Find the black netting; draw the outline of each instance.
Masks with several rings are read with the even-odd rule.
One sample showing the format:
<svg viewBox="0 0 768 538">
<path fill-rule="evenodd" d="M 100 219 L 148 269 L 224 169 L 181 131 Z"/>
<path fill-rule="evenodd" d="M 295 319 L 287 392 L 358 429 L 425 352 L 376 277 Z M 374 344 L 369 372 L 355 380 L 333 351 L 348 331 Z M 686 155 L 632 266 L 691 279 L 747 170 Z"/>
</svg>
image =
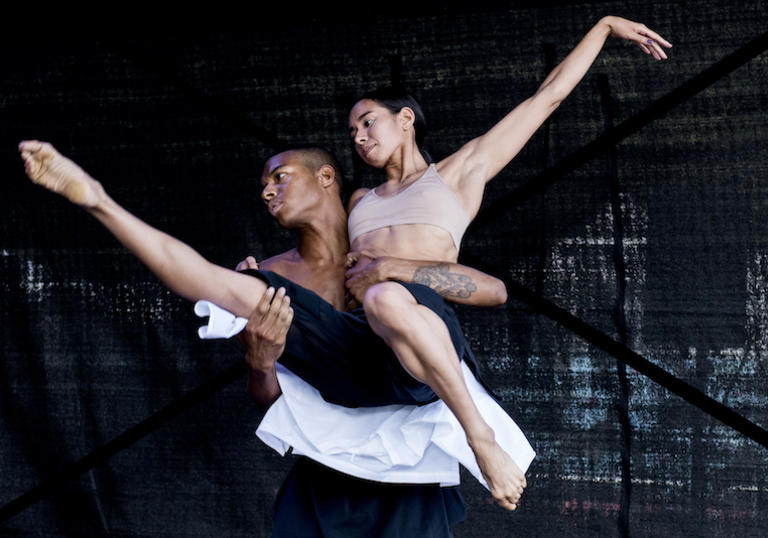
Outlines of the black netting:
<svg viewBox="0 0 768 538">
<path fill-rule="evenodd" d="M 277 143 L 317 142 L 337 152 L 350 178 L 372 186 L 377 176 L 361 170 L 356 178 L 346 135 L 346 107 L 353 95 L 390 82 L 392 66 L 399 65 L 402 81 L 422 101 L 431 127 L 426 147 L 438 160 L 486 129 L 535 88 L 546 73 L 546 45 L 553 46 L 558 62 L 600 16 L 611 12 L 644 21 L 675 43 L 668 62 L 656 63 L 631 46 L 610 42 L 584 80 L 518 157 L 487 188 L 486 207 L 601 134 L 607 127 L 599 80 L 605 75 L 617 125 L 766 30 L 765 1 L 672 3 L 652 0 L 548 5 L 374 16 L 368 21 L 325 14 L 289 24 L 263 23 L 254 32 L 81 37 L 3 39 L 0 87 L 0 160 L 4 187 L 0 202 L 0 341 L 0 504 L 6 504 L 242 360 L 237 342 L 200 342 L 190 304 L 170 294 L 89 216 L 27 182 L 14 147 L 23 138 L 47 139 L 97 177 L 118 202 L 150 223 L 186 241 L 214 262 L 231 267 L 249 253 L 260 259 L 290 247 L 294 238 L 271 221 L 257 194 L 260 162 Z M 768 526 L 766 449 L 628 368 L 631 498 L 622 497 L 621 387 L 616 359 L 514 298 L 502 310 L 459 309 L 459 314 L 486 377 L 538 452 L 521 508 L 512 515 L 500 510 L 468 474 L 461 488 L 469 504 L 468 521 L 457 527 L 457 536 L 617 536 L 622 503 L 628 509 L 629 533 L 638 536 L 754 535 Z M 615 162 L 622 221 L 626 346 L 762 427 L 768 426 L 765 386 L 768 356 L 767 132 L 768 56 L 761 54 L 619 143 Z M 267 536 L 272 500 L 291 462 L 266 449 L 253 434 L 260 417 L 238 380 L 2 524 L 4 536 Z M 466 235 L 463 252 L 542 295 L 617 340 L 622 332 L 613 315 L 617 289 L 610 159 L 604 152 L 568 173 L 566 177 Z"/>
</svg>

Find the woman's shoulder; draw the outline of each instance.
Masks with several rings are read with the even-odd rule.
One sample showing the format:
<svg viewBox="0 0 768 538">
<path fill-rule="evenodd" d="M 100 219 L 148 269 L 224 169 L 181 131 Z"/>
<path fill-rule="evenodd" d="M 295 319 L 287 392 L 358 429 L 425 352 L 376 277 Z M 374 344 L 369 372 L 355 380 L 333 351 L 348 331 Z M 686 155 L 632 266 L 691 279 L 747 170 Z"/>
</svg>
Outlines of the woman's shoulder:
<svg viewBox="0 0 768 538">
<path fill-rule="evenodd" d="M 348 204 L 348 213 L 352 213 L 351 212 L 357 204 L 371 189 L 367 188 L 359 188 L 354 191 L 350 197 Z"/>
<path fill-rule="evenodd" d="M 458 186 L 461 181 L 463 171 L 466 164 L 463 151 L 459 150 L 440 161 L 435 163 L 435 169 L 440 177 L 446 185 L 455 188 Z"/>
<path fill-rule="evenodd" d="M 471 155 L 472 149 L 472 143 L 470 142 L 455 152 L 449 155 L 435 164 L 436 171 L 447 185 L 457 187 L 463 177 L 467 165 L 468 159 Z"/>
</svg>

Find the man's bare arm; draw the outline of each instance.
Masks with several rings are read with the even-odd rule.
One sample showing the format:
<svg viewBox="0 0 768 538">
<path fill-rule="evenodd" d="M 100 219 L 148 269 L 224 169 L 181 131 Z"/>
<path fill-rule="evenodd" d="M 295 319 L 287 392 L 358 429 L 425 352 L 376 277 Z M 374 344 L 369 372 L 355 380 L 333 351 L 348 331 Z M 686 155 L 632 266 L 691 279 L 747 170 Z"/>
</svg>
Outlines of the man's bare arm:
<svg viewBox="0 0 768 538">
<path fill-rule="evenodd" d="M 289 299 L 286 295 L 283 287 L 276 291 L 269 287 L 251 314 L 244 330 L 240 333 L 239 338 L 246 351 L 245 359 L 248 366 L 248 391 L 251 397 L 258 405 L 263 412 L 282 394 L 276 373 L 275 363 L 284 351 L 287 332 L 292 322 L 293 314 Z"/>
</svg>

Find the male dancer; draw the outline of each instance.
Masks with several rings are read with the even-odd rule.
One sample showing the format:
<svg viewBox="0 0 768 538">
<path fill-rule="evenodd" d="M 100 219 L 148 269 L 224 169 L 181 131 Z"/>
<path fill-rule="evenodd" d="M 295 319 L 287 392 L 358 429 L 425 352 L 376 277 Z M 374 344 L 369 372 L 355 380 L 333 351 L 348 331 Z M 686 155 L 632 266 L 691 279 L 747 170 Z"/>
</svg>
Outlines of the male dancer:
<svg viewBox="0 0 768 538">
<path fill-rule="evenodd" d="M 306 458 L 301 458 L 290 472 L 275 502 L 273 525 L 273 536 L 327 535 L 330 530 L 348 529 L 361 535 L 404 535 L 449 536 L 453 525 L 465 518 L 465 506 L 456 488 L 442 488 L 437 484 L 388 484 L 363 480 L 335 471 Z M 264 168 L 262 197 L 281 226 L 299 231 L 298 247 L 258 263 L 250 256 L 237 267 L 273 271 L 316 293 L 341 310 L 345 303 L 344 274 L 348 248 L 346 216 L 339 194 L 341 173 L 332 155 L 318 148 L 303 148 L 276 154 L 268 160 Z M 281 395 L 275 364 L 283 352 L 293 313 L 284 288 L 270 288 L 253 311 L 241 339 L 247 350 L 246 359 L 249 366 L 249 393 L 265 409 Z M 501 281 L 467 267 L 451 264 L 431 264 L 427 261 L 381 260 L 380 266 L 399 273 L 402 280 L 433 284 L 444 297 L 454 297 L 471 304 L 490 306 L 503 302 L 505 290 Z M 321 390 L 330 384 L 339 385 L 350 381 L 326 376 L 326 386 L 315 386 Z M 333 181 L 325 183 L 313 174 L 326 166 L 325 175 Z M 315 197 L 315 189 L 331 189 L 331 196 Z M 280 175 L 287 167 L 294 171 L 287 180 Z M 323 357 L 316 357 L 321 365 Z"/>
</svg>

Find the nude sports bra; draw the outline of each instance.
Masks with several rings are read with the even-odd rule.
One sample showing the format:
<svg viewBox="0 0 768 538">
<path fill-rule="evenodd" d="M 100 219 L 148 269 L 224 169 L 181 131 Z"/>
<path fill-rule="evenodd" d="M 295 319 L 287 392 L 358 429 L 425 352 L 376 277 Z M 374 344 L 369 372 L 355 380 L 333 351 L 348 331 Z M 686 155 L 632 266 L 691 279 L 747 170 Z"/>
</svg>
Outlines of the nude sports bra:
<svg viewBox="0 0 768 538">
<path fill-rule="evenodd" d="M 437 226 L 447 231 L 451 236 L 457 251 L 464 233 L 471 220 L 470 216 L 438 174 L 434 164 L 430 164 L 423 176 L 395 195 L 383 198 L 376 194 L 374 188 L 367 192 L 357 204 L 349 215 L 348 224 L 350 243 L 364 233 L 388 226 L 403 224 L 428 224 Z"/>
</svg>

